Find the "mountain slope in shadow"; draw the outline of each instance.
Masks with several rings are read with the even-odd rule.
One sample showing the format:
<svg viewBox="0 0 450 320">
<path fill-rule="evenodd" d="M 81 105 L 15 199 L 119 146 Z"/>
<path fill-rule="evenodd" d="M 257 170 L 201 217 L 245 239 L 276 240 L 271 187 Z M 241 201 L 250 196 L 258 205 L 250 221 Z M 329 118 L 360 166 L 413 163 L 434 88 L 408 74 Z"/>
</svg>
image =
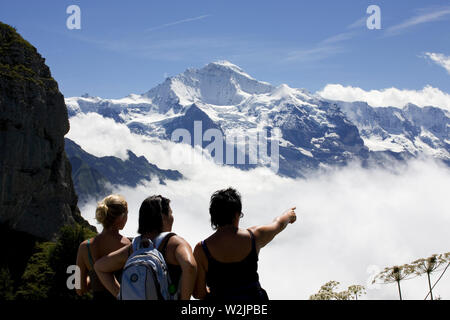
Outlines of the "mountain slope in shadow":
<svg viewBox="0 0 450 320">
<path fill-rule="evenodd" d="M 79 197 L 80 205 L 86 202 L 91 198 L 99 199 L 113 192 L 114 187 L 121 185 L 135 187 L 143 180 L 158 179 L 161 184 L 165 184 L 165 180 L 178 180 L 184 178 L 179 171 L 159 169 L 156 165 L 149 163 L 144 156 L 137 157 L 132 151 L 128 150 L 128 160 L 123 160 L 113 156 L 97 157 L 83 150 L 80 146 L 70 139 L 65 138 L 65 149 L 72 167 L 72 177 L 76 191 Z"/>
</svg>

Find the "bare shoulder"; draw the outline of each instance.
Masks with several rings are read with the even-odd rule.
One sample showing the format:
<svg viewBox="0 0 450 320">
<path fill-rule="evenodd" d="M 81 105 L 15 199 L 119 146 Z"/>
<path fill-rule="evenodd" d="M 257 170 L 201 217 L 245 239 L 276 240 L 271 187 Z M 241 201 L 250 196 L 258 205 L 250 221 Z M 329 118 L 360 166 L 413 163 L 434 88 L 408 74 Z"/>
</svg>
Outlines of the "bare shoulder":
<svg viewBox="0 0 450 320">
<path fill-rule="evenodd" d="M 202 266 L 205 269 L 207 269 L 207 265 L 208 261 L 202 246 L 202 242 L 200 240 L 195 246 L 193 253 L 194 256 L 197 261 L 198 265 Z"/>
<path fill-rule="evenodd" d="M 198 253 L 203 252 L 202 245 L 201 241 L 197 243 L 194 248 L 194 253 Z"/>
<path fill-rule="evenodd" d="M 182 237 L 178 235 L 171 236 L 168 242 L 168 245 L 173 245 L 177 246 L 180 245 L 189 246 L 187 247 L 191 248 L 190 244 Z"/>
<path fill-rule="evenodd" d="M 249 228 L 246 229 L 248 230 L 253 234 L 256 239 L 260 234 L 261 232 L 261 227 L 263 226 L 253 226 Z"/>
<path fill-rule="evenodd" d="M 91 240 L 92 242 L 92 239 L 88 239 L 84 240 L 84 241 L 80 243 L 79 248 L 80 251 L 84 251 L 87 250 L 87 246 L 88 240 Z"/>
<path fill-rule="evenodd" d="M 128 237 L 123 236 L 121 240 L 121 243 L 126 246 L 127 245 L 131 244 L 132 243 Z"/>
<path fill-rule="evenodd" d="M 86 260 L 87 260 L 88 253 L 87 246 L 88 240 L 83 240 L 85 241 L 81 242 L 78 248 L 77 257 L 77 264 L 83 263 L 82 264 L 84 265 Z"/>
</svg>

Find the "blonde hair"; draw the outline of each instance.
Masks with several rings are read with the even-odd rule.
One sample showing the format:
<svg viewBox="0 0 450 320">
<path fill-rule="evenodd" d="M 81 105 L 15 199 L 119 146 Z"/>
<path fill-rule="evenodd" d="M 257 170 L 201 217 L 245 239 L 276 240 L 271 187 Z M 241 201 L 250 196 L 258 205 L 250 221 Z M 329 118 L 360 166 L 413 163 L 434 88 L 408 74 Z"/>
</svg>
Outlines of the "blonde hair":
<svg viewBox="0 0 450 320">
<path fill-rule="evenodd" d="M 113 194 L 106 197 L 100 202 L 97 205 L 96 212 L 95 216 L 97 221 L 105 227 L 110 227 L 115 222 L 116 218 L 120 216 L 128 211 L 127 203 L 124 197 L 120 195 Z"/>
</svg>

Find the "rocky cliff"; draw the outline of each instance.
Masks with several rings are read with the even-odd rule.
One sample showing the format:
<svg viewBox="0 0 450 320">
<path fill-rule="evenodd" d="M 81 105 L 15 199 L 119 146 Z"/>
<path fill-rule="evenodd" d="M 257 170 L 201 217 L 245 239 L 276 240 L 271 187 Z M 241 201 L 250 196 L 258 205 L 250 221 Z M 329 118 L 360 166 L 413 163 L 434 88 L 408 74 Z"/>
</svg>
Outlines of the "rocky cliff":
<svg viewBox="0 0 450 320">
<path fill-rule="evenodd" d="M 53 239 L 61 226 L 76 223 L 87 224 L 80 214 L 71 177 L 71 167 L 64 150 L 64 136 L 69 130 L 67 110 L 63 96 L 59 91 L 57 82 L 53 79 L 44 58 L 38 53 L 36 49 L 19 35 L 14 28 L 0 22 L 0 223 L 6 224 L 12 229 L 25 232 L 44 239 Z"/>
</svg>

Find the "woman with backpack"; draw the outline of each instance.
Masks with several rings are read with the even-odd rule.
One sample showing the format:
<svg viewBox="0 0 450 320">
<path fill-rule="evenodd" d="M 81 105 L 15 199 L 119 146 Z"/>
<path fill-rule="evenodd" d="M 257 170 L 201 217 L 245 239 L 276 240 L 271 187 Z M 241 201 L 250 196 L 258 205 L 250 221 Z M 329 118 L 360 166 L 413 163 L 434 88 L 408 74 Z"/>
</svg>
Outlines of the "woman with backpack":
<svg viewBox="0 0 450 320">
<path fill-rule="evenodd" d="M 130 240 L 119 233 L 124 227 L 127 221 L 128 208 L 126 200 L 121 195 L 109 195 L 99 202 L 96 209 L 96 220 L 102 224 L 103 228 L 102 232 L 93 238 L 83 241 L 79 247 L 77 257 L 77 265 L 80 270 L 81 287 L 75 291 L 80 296 L 84 294 L 91 288 L 93 293 L 93 298 L 96 300 L 115 299 L 102 284 L 94 270 L 94 265 L 97 260 L 110 253 L 130 244 Z"/>
<path fill-rule="evenodd" d="M 171 292 L 178 292 L 179 299 L 185 300 L 189 300 L 192 294 L 195 283 L 197 266 L 196 261 L 193 255 L 191 246 L 181 237 L 171 232 L 174 218 L 169 204 L 170 200 L 159 195 L 146 198 L 141 205 L 139 212 L 139 222 L 138 233 L 141 235 L 133 243 L 107 255 L 95 263 L 95 269 L 99 277 L 104 285 L 114 296 L 118 297 L 120 292 L 120 285 L 112 272 L 123 269 L 127 262 L 130 256 L 132 257 L 134 250 L 139 249 L 139 243 L 144 243 L 149 240 L 154 244 L 159 244 L 159 240 L 163 240 L 157 249 L 162 255 L 167 266 L 172 285 Z M 130 278 L 131 282 L 140 281 L 137 273 L 135 279 L 133 273 Z M 161 234 L 167 235 L 161 239 Z"/>
<path fill-rule="evenodd" d="M 260 249 L 266 245 L 289 224 L 296 222 L 295 206 L 275 219 L 271 224 L 253 227 L 246 230 L 239 228 L 239 221 L 243 214 L 240 194 L 232 188 L 216 191 L 211 197 L 209 210 L 211 218 L 211 226 L 217 231 L 206 239 L 197 244 L 194 250 L 194 255 L 197 261 L 198 268 L 196 285 L 194 291 L 194 297 L 198 299 L 236 301 L 264 301 L 268 300 L 267 292 L 260 286 L 257 270 L 258 266 L 258 256 Z"/>
</svg>

